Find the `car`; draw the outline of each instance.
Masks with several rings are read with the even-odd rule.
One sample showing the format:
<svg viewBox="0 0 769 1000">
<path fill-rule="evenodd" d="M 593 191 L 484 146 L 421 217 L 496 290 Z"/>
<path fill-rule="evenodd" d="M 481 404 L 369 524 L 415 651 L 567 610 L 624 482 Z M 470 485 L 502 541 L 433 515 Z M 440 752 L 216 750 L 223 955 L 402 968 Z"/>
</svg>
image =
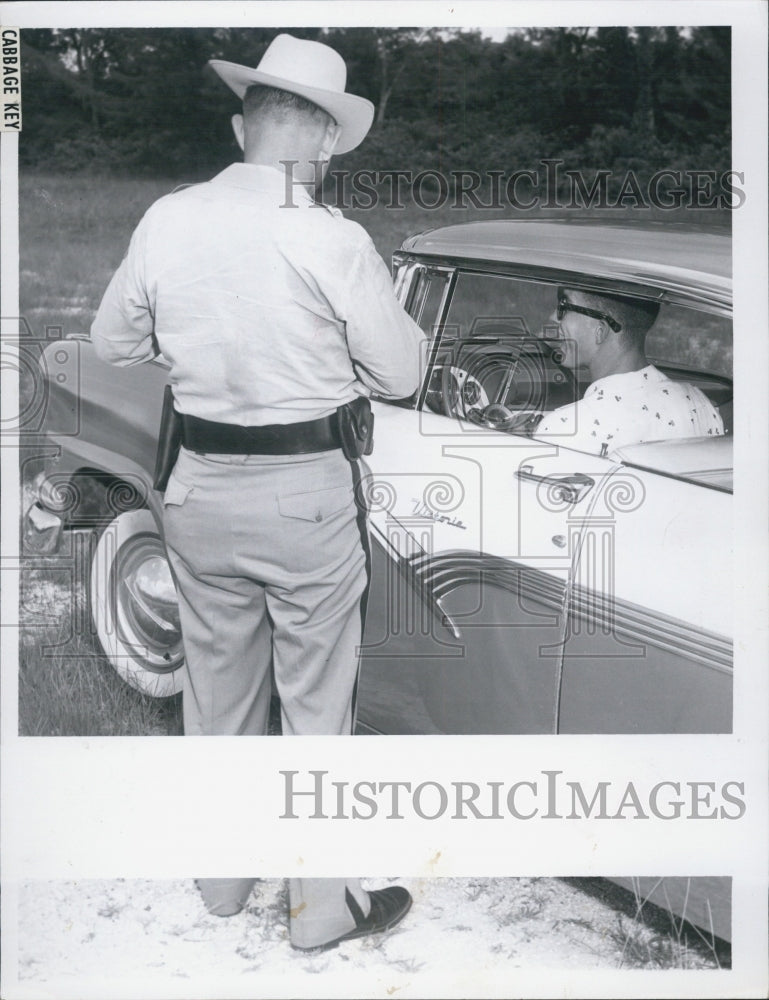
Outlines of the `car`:
<svg viewBox="0 0 769 1000">
<path fill-rule="evenodd" d="M 731 242 L 728 232 L 665 225 L 549 220 L 474 222 L 437 229 L 408 238 L 393 258 L 395 293 L 426 334 L 421 383 L 413 398 L 392 402 L 374 398 L 375 446 L 364 467 L 359 488 L 370 512 L 371 571 L 357 700 L 357 730 L 366 734 L 730 733 L 732 728 L 732 347 Z M 152 488 L 160 413 L 169 368 L 162 357 L 137 367 L 111 367 L 99 361 L 87 336 L 77 335 L 49 345 L 39 361 L 45 388 L 44 428 L 52 456 L 34 479 L 34 499 L 23 525 L 26 551 L 53 550 L 65 529 L 90 528 L 95 536 L 87 585 L 95 635 L 111 665 L 129 685 L 158 698 L 180 691 L 184 652 L 175 592 L 161 537 L 162 495 Z M 656 300 L 661 312 L 647 339 L 648 355 L 669 377 L 701 388 L 723 418 L 724 435 L 627 444 L 608 455 L 588 453 L 537 433 L 537 417 L 582 396 L 586 377 L 565 367 L 553 310 L 561 287 Z M 726 938 L 730 937 L 730 879 L 646 880 L 640 894 Z"/>
<path fill-rule="evenodd" d="M 408 239 L 393 261 L 398 294 L 430 338 L 421 391 L 406 407 L 377 405 L 376 447 L 371 458 L 371 519 L 383 569 L 374 574 L 364 645 L 358 723 L 370 731 L 392 733 L 712 733 L 732 730 L 731 505 L 732 476 L 731 255 L 729 234 L 653 226 L 498 221 L 448 227 Z M 646 341 L 650 356 L 668 376 L 700 387 L 723 417 L 724 436 L 632 443 L 602 458 L 538 436 L 532 418 L 582 396 L 587 383 L 560 364 L 562 348 L 551 321 L 559 286 L 621 294 L 660 302 L 660 314 Z"/>
<path fill-rule="evenodd" d="M 475 221 L 409 237 L 392 259 L 396 294 L 427 335 L 421 385 L 414 397 L 393 403 L 374 398 L 375 448 L 366 461 L 360 488 L 369 507 L 372 566 L 357 707 L 358 730 L 384 734 L 730 733 L 732 716 L 731 503 L 732 482 L 731 245 L 729 233 L 678 227 L 549 221 Z M 165 557 L 161 528 L 162 496 L 152 488 L 159 416 L 169 368 L 162 357 L 144 366 L 121 368 L 101 363 L 86 335 L 49 344 L 40 359 L 46 385 L 45 432 L 56 455 L 37 476 L 24 536 L 30 548 L 50 546 L 62 527 L 97 526 L 88 590 L 96 635 L 110 663 L 129 684 L 153 696 L 168 696 L 180 690 L 183 647 L 173 582 Z M 586 379 L 561 365 L 563 345 L 551 320 L 558 289 L 564 287 L 655 299 L 662 309 L 646 343 L 650 357 L 669 377 L 698 386 L 724 419 L 724 435 L 629 444 L 604 457 L 537 435 L 536 417 L 582 395 Z"/>
</svg>

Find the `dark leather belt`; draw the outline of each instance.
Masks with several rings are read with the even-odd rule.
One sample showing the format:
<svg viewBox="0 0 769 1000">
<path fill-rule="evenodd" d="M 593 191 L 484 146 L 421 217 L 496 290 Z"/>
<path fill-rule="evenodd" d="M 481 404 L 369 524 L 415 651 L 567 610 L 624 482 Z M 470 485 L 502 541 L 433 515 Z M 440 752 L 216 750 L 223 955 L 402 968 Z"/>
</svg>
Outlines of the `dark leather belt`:
<svg viewBox="0 0 769 1000">
<path fill-rule="evenodd" d="M 242 426 L 210 421 L 188 415 L 182 415 L 183 436 L 182 443 L 186 449 L 197 453 L 226 454 L 295 455 L 332 450 L 341 447 L 337 416 L 336 412 L 327 417 L 297 423 L 256 426 Z"/>
</svg>

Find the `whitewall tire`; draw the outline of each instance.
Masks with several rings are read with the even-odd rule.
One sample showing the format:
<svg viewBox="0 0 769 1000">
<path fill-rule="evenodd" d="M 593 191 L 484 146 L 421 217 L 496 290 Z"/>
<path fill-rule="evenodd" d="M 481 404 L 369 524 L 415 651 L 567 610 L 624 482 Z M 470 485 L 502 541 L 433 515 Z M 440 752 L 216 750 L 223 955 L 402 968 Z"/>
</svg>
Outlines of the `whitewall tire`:
<svg viewBox="0 0 769 1000">
<path fill-rule="evenodd" d="M 175 591 L 159 530 L 151 511 L 143 509 L 120 513 L 104 530 L 95 549 L 91 566 L 89 599 L 92 618 L 100 644 L 111 665 L 125 682 L 137 690 L 153 697 L 168 697 L 181 690 L 182 670 L 184 660 Z"/>
</svg>

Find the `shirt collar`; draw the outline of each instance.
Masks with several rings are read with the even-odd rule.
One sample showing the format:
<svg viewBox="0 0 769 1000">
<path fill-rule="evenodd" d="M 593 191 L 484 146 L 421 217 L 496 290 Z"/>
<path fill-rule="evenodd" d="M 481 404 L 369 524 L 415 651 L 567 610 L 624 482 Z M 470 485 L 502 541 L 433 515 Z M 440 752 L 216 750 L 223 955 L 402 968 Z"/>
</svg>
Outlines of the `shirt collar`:
<svg viewBox="0 0 769 1000">
<path fill-rule="evenodd" d="M 605 376 L 590 384 L 585 391 L 583 398 L 593 394 L 601 389 L 617 388 L 621 386 L 626 389 L 630 386 L 637 384 L 652 383 L 662 381 L 665 377 L 654 365 L 650 364 L 642 368 L 632 372 L 618 373 Z"/>
<path fill-rule="evenodd" d="M 229 186 L 278 196 L 282 203 L 297 205 L 314 205 L 314 201 L 303 185 L 291 181 L 283 170 L 271 166 L 243 163 L 233 163 L 211 179 L 212 183 L 223 184 Z"/>
</svg>

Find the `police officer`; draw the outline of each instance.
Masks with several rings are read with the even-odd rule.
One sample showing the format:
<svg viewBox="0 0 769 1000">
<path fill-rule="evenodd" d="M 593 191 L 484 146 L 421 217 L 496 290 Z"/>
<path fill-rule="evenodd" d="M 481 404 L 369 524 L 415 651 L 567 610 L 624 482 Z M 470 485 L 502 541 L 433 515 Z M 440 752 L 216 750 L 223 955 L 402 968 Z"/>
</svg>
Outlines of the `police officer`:
<svg viewBox="0 0 769 1000">
<path fill-rule="evenodd" d="M 164 494 L 164 538 L 177 585 L 186 657 L 183 698 L 186 735 L 265 734 L 267 726 L 273 666 L 285 734 L 351 734 L 368 558 L 365 524 L 354 495 L 356 466 L 340 449 L 339 408 L 373 392 L 390 399 L 407 397 L 417 389 L 421 332 L 395 299 L 388 270 L 363 229 L 311 197 L 333 154 L 353 150 L 364 138 L 374 117 L 371 102 L 347 93 L 345 61 L 329 46 L 284 35 L 276 36 L 256 68 L 212 60 L 213 68 L 243 101 L 243 113 L 233 117 L 233 129 L 245 156 L 209 181 L 166 196 L 151 206 L 134 233 L 127 254 L 104 295 L 90 334 L 100 358 L 120 366 L 146 362 L 161 353 L 168 362 L 176 410 L 182 414 L 183 446 Z M 298 948 L 324 947 L 396 924 L 410 907 L 409 893 L 398 886 L 366 893 L 355 879 L 291 879 L 291 943 Z M 205 879 L 198 882 L 210 912 L 229 915 L 243 907 L 254 879 Z"/>
</svg>

